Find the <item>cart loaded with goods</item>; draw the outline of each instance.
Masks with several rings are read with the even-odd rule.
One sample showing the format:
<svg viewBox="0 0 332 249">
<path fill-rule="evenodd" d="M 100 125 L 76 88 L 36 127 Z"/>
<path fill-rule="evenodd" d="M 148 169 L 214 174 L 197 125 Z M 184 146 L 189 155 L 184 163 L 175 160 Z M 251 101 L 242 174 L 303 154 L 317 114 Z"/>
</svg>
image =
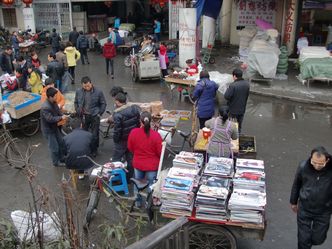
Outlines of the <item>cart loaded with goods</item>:
<svg viewBox="0 0 332 249">
<path fill-rule="evenodd" d="M 0 97 L 1 114 L 1 118 L 0 123 L 5 124 L 8 130 L 20 130 L 23 134 L 27 136 L 31 136 L 35 134 L 39 131 L 40 124 L 39 120 L 40 116 L 41 100 L 41 96 L 39 95 L 24 91 L 17 91 L 6 94 Z"/>
<path fill-rule="evenodd" d="M 160 183 L 160 193 L 156 192 L 154 195 L 154 201 L 158 200 L 161 204 L 160 211 L 165 218 L 178 218 L 182 216 L 186 217 L 189 221 L 189 247 L 192 248 L 213 248 L 226 248 L 237 249 L 237 238 L 247 238 L 263 240 L 266 227 L 265 213 L 266 203 L 266 193 L 264 161 L 255 159 L 256 157 L 255 141 L 246 136 L 238 146 L 239 151 L 236 155 L 243 158 L 237 158 L 209 157 L 209 160 L 201 153 L 183 151 L 176 155 L 173 161 L 173 165 L 169 170 L 164 172 L 164 176 Z M 250 153 L 246 153 L 249 148 Z"/>
</svg>

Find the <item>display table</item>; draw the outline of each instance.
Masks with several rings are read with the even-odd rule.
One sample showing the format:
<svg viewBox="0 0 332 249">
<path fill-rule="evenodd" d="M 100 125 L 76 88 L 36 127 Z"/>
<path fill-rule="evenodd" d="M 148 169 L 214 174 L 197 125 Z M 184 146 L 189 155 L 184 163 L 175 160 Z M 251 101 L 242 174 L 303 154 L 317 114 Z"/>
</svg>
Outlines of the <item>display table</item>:
<svg viewBox="0 0 332 249">
<path fill-rule="evenodd" d="M 198 133 L 196 141 L 194 145 L 194 151 L 201 152 L 206 152 L 207 150 L 209 140 L 211 137 L 207 140 L 203 138 L 203 132 L 201 128 Z M 231 141 L 232 146 L 232 150 L 234 154 L 238 154 L 239 150 L 239 139 L 236 139 Z"/>
<path fill-rule="evenodd" d="M 25 41 L 21 43 L 19 43 L 19 45 L 20 53 L 26 55 L 34 50 L 34 46 L 36 43 L 35 41 L 27 40 L 29 41 Z"/>
</svg>

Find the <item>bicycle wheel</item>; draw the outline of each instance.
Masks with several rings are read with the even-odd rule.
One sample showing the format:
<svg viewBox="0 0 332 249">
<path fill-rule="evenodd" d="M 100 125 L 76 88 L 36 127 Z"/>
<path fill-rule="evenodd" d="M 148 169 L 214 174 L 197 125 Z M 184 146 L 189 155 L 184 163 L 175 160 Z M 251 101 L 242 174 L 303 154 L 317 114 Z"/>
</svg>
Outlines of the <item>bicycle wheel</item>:
<svg viewBox="0 0 332 249">
<path fill-rule="evenodd" d="M 227 249 L 236 249 L 237 247 L 236 239 L 232 233 L 228 229 L 221 226 L 206 224 L 197 223 L 189 226 L 189 249 L 204 248 Z"/>
<path fill-rule="evenodd" d="M 146 201 L 146 212 L 148 216 L 149 220 L 149 222 L 153 221 L 154 216 L 153 205 L 153 194 L 152 196 L 153 191 L 150 191 L 147 196 Z"/>
<path fill-rule="evenodd" d="M 40 122 L 38 118 L 33 118 L 31 119 L 22 121 L 21 126 L 21 130 L 24 135 L 29 137 L 35 135 L 39 130 L 40 126 Z"/>
<path fill-rule="evenodd" d="M 29 153 L 28 149 L 22 141 L 21 141 L 17 138 L 13 138 L 13 139 L 6 143 L 5 147 L 4 148 L 4 154 L 5 158 L 9 165 L 17 169 L 23 169 L 29 163 L 29 159 L 28 155 Z"/>
<path fill-rule="evenodd" d="M 124 60 L 124 64 L 126 67 L 130 67 L 131 65 L 131 56 L 129 55 L 127 56 L 126 56 Z"/>
<path fill-rule="evenodd" d="M 100 191 L 96 189 L 95 189 L 91 191 L 90 194 L 87 205 L 85 216 L 84 227 L 88 227 L 92 218 L 92 216 L 94 212 L 97 208 L 100 197 Z"/>
</svg>

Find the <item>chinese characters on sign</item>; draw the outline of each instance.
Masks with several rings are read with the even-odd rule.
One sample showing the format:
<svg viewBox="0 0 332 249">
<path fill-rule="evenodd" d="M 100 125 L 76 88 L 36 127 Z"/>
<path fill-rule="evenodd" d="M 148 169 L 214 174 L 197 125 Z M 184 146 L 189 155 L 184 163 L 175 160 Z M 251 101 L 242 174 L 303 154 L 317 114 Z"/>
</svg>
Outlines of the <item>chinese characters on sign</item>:
<svg viewBox="0 0 332 249">
<path fill-rule="evenodd" d="M 286 45 L 287 44 L 291 41 L 292 30 L 293 32 L 294 26 L 294 19 L 295 5 L 295 1 L 292 0 L 288 2 L 287 7 L 288 11 L 286 17 L 285 23 L 285 27 L 283 41 Z"/>
<path fill-rule="evenodd" d="M 170 7 L 169 16 L 169 21 L 170 19 L 169 27 L 170 39 L 177 39 L 177 32 L 179 29 L 179 8 L 183 8 L 184 6 L 184 2 L 177 1 L 175 2 L 171 2 L 170 0 L 169 9 Z"/>
<path fill-rule="evenodd" d="M 185 61 L 188 59 L 196 58 L 196 9 L 194 8 L 180 8 L 179 11 L 179 63 L 180 67 L 185 67 L 186 65 Z"/>
<path fill-rule="evenodd" d="M 276 5 L 276 0 L 240 0 L 238 4 L 238 15 L 237 26 L 255 26 L 256 24 L 255 22 L 257 18 L 265 21 L 273 25 L 274 27 L 275 21 L 275 15 L 277 10 Z"/>
</svg>

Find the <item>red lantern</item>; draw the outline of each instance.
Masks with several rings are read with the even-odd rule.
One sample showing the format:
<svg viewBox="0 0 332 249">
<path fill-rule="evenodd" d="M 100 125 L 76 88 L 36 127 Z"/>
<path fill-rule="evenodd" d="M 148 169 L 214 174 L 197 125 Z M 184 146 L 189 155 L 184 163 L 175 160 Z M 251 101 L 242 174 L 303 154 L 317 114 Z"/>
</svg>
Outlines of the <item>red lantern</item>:
<svg viewBox="0 0 332 249">
<path fill-rule="evenodd" d="M 105 1 L 104 4 L 109 8 L 111 8 L 112 4 L 112 2 L 110 1 Z"/>
<path fill-rule="evenodd" d="M 4 5 L 8 5 L 9 6 L 13 4 L 14 2 L 14 0 L 2 0 L 2 2 Z"/>
<path fill-rule="evenodd" d="M 30 7 L 30 4 L 32 4 L 33 0 L 22 0 L 22 2 L 26 4 L 26 7 Z"/>
</svg>

